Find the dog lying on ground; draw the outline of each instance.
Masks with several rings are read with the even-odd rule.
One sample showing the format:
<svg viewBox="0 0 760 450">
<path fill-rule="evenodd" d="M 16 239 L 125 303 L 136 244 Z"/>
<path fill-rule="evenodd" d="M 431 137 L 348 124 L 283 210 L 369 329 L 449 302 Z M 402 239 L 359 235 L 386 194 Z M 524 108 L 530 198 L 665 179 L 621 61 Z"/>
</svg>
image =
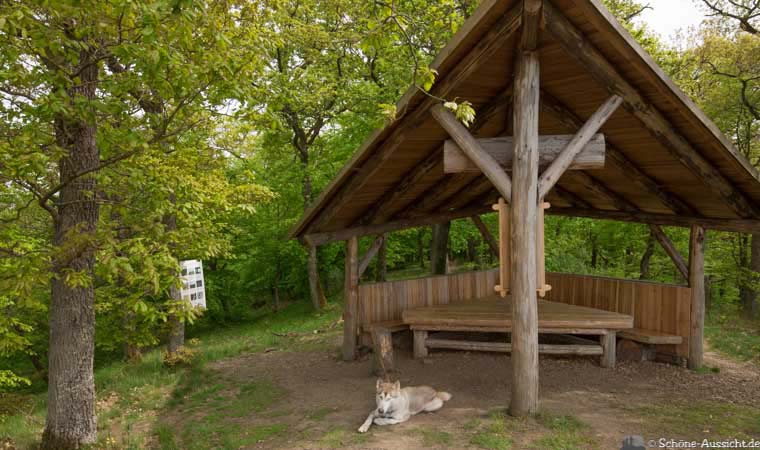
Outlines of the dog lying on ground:
<svg viewBox="0 0 760 450">
<path fill-rule="evenodd" d="M 365 421 L 358 430 L 361 434 L 368 431 L 372 423 L 379 425 L 390 425 L 405 422 L 412 416 L 422 412 L 432 412 L 441 408 L 445 402 L 451 399 L 451 394 L 444 392 L 438 392 L 427 386 L 409 387 L 401 388 L 399 381 L 392 383 L 378 379 L 376 385 L 376 400 L 377 408 L 371 412 Z"/>
</svg>

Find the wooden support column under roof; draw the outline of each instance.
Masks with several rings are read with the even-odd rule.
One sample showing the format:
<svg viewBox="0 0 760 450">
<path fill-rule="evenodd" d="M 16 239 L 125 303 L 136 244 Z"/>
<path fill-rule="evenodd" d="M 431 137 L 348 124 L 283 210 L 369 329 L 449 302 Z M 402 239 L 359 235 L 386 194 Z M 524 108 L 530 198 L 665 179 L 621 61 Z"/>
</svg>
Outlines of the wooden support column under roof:
<svg viewBox="0 0 760 450">
<path fill-rule="evenodd" d="M 692 289 L 690 336 L 688 366 L 691 369 L 699 369 L 703 364 L 705 301 L 704 264 L 705 252 L 705 243 L 706 233 L 703 227 L 694 225 L 691 229 L 690 242 L 689 271 L 689 285 Z"/>
<path fill-rule="evenodd" d="M 356 359 L 358 327 L 358 286 L 359 282 L 358 265 L 358 237 L 351 237 L 346 242 L 345 258 L 344 293 L 344 311 L 343 315 L 344 325 L 344 332 L 342 349 L 343 361 L 350 361 Z"/>
<path fill-rule="evenodd" d="M 760 209 L 740 191 L 690 144 L 655 107 L 648 102 L 606 59 L 561 12 L 545 0 L 543 10 L 547 29 L 552 33 L 569 54 L 579 61 L 590 74 L 610 92 L 621 96 L 628 111 L 641 121 L 645 128 L 688 169 L 707 186 L 715 190 L 740 218 L 760 218 Z"/>
<path fill-rule="evenodd" d="M 368 267 L 371 261 L 377 253 L 383 244 L 385 240 L 385 235 L 381 234 L 376 237 L 359 263 L 358 268 L 358 274 L 357 278 L 360 279 Z"/>
<path fill-rule="evenodd" d="M 511 217 L 511 245 L 512 255 L 511 274 L 512 314 L 513 320 L 511 338 L 512 351 L 511 360 L 512 370 L 510 414 L 514 416 L 523 416 L 536 413 L 538 409 L 539 376 L 538 371 L 538 323 L 536 269 L 536 227 L 538 200 L 538 160 L 540 69 L 539 56 L 536 48 L 539 40 L 541 0 L 525 0 L 520 52 L 518 53 L 514 83 L 514 155 L 512 175 L 514 186 L 511 198 L 504 198 L 510 203 Z"/>
</svg>

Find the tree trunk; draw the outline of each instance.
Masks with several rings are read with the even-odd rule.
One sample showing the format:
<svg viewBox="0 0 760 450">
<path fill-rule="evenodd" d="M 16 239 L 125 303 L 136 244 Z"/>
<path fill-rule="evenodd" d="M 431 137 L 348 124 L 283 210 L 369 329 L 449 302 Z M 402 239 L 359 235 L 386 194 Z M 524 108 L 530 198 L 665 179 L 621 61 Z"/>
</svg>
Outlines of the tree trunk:
<svg viewBox="0 0 760 450">
<path fill-rule="evenodd" d="M 95 321 L 94 303 L 95 295 L 92 279 L 95 257 L 93 242 L 100 210 L 96 201 L 96 181 L 93 174 L 78 176 L 79 173 L 95 171 L 100 162 L 96 139 L 97 125 L 80 118 L 60 116 L 55 119 L 55 133 L 57 144 L 68 152 L 59 161 L 60 182 L 62 186 L 57 203 L 54 224 L 53 244 L 56 249 L 52 263 L 51 301 L 49 312 L 50 327 L 49 342 L 49 378 L 46 422 L 41 444 L 41 449 L 69 449 L 96 442 L 96 420 L 94 376 L 93 372 Z M 92 55 L 83 50 L 80 55 L 79 84 L 71 88 L 68 93 L 72 104 L 94 100 L 99 74 L 97 64 L 92 62 Z M 85 286 L 70 286 L 65 280 L 68 273 L 83 273 L 91 277 Z"/>
<path fill-rule="evenodd" d="M 434 275 L 442 275 L 447 273 L 448 267 L 448 245 L 450 226 L 450 222 L 446 222 L 446 223 L 433 225 L 432 230 L 431 253 L 431 270 Z"/>
<path fill-rule="evenodd" d="M 173 285 L 170 289 L 170 302 L 175 303 L 172 308 L 174 311 L 169 316 L 167 320 L 169 327 L 169 333 L 167 345 L 167 351 L 169 355 L 173 355 L 184 345 L 185 327 L 184 319 L 178 310 L 184 307 L 180 289 Z M 167 232 L 177 230 L 177 218 L 175 214 L 169 214 L 164 219 L 165 228 Z M 172 194 L 170 200 L 173 204 L 177 201 Z M 175 277 L 180 278 L 180 274 L 178 272 Z"/>
<path fill-rule="evenodd" d="M 640 275 L 639 279 L 644 280 L 649 279 L 650 275 L 650 262 L 654 252 L 655 248 L 655 241 L 654 237 L 652 233 L 650 233 L 648 239 L 646 249 L 641 259 L 640 264 Z"/>
<path fill-rule="evenodd" d="M 381 282 L 385 282 L 387 278 L 387 244 L 388 236 L 386 235 L 378 251 L 376 266 L 377 274 L 376 281 Z"/>
<path fill-rule="evenodd" d="M 751 253 L 749 265 L 750 273 L 750 285 L 745 287 L 742 298 L 742 313 L 745 318 L 752 319 L 758 317 L 758 298 L 757 283 L 760 272 L 760 234 L 753 234 L 751 241 Z"/>
<path fill-rule="evenodd" d="M 184 346 L 185 330 L 185 323 L 180 314 L 175 313 L 170 315 L 168 319 L 169 329 L 169 333 L 167 345 L 167 351 L 170 355 L 175 354 L 178 350 Z M 170 288 L 170 301 L 182 303 L 182 301 L 180 288 L 175 287 Z"/>
</svg>

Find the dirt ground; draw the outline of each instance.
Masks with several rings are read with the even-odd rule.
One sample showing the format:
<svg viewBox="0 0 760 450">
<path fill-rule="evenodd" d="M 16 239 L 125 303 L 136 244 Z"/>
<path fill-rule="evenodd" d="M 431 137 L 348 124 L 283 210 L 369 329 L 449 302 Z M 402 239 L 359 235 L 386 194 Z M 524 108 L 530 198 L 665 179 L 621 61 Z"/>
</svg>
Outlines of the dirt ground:
<svg viewBox="0 0 760 450">
<path fill-rule="evenodd" d="M 210 369 L 228 381 L 240 384 L 259 379 L 268 379 L 286 392 L 269 414 L 253 414 L 240 420 L 250 425 L 287 423 L 287 435 L 261 441 L 250 448 L 307 448 L 420 449 L 425 434 L 459 436 L 509 403 L 511 369 L 509 355 L 465 352 L 434 352 L 425 360 L 413 360 L 408 350 L 396 351 L 396 359 L 402 386 L 424 384 L 452 393 L 453 397 L 438 413 L 416 415 L 407 423 L 389 427 L 374 427 L 365 436 L 354 432 L 373 407 L 375 377 L 371 375 L 371 362 L 368 356 L 357 362 L 346 363 L 339 360 L 336 345 L 329 349 L 304 352 L 273 351 L 246 355 L 213 363 Z M 654 434 L 670 432 L 657 417 L 649 417 L 645 412 L 651 407 L 678 405 L 688 406 L 712 402 L 718 404 L 760 407 L 760 371 L 755 365 L 732 362 L 708 351 L 707 364 L 718 369 L 704 373 L 696 373 L 683 368 L 652 362 L 619 362 L 615 369 L 601 369 L 594 358 L 562 358 L 540 357 L 540 410 L 555 415 L 570 415 L 588 426 L 588 432 L 599 448 L 619 449 L 624 436 L 631 435 L 677 437 L 679 430 L 672 430 L 675 436 Z M 534 437 L 535 427 L 527 425 L 512 434 L 513 448 L 525 448 Z M 471 441 L 431 440 L 425 446 L 462 448 Z M 705 429 L 702 436 L 682 436 L 690 438 L 710 437 L 710 429 Z"/>
</svg>

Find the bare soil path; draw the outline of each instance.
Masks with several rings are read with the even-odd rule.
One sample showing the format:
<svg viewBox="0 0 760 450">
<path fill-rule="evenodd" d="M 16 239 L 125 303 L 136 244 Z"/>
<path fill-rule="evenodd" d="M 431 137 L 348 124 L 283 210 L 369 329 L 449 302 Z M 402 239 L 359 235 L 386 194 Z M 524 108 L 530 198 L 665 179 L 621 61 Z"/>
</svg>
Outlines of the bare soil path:
<svg viewBox="0 0 760 450">
<path fill-rule="evenodd" d="M 602 369 L 592 358 L 540 358 L 540 418 L 521 420 L 505 418 L 502 410 L 509 402 L 510 359 L 507 355 L 459 352 L 435 352 L 425 361 L 413 360 L 408 352 L 399 351 L 396 355 L 402 385 L 426 384 L 453 394 L 453 399 L 439 412 L 415 416 L 407 423 L 389 427 L 373 427 L 365 436 L 355 432 L 374 404 L 374 378 L 370 372 L 370 359 L 348 363 L 338 360 L 335 344 L 328 349 L 300 352 L 275 351 L 245 355 L 216 362 L 208 368 L 230 385 L 244 385 L 264 379 L 281 393 L 265 411 L 252 411 L 234 419 L 245 427 L 280 427 L 283 431 L 242 448 L 310 449 L 315 448 L 397 449 L 440 448 L 584 448 L 617 449 L 626 435 L 641 435 L 649 439 L 657 437 L 697 439 L 740 436 L 760 438 L 760 417 L 752 414 L 760 409 L 760 371 L 755 365 L 736 363 L 711 353 L 707 354 L 707 363 L 716 369 L 698 373 L 665 364 L 622 362 L 614 369 Z M 182 420 L 171 415 L 163 420 L 174 422 Z"/>
</svg>

